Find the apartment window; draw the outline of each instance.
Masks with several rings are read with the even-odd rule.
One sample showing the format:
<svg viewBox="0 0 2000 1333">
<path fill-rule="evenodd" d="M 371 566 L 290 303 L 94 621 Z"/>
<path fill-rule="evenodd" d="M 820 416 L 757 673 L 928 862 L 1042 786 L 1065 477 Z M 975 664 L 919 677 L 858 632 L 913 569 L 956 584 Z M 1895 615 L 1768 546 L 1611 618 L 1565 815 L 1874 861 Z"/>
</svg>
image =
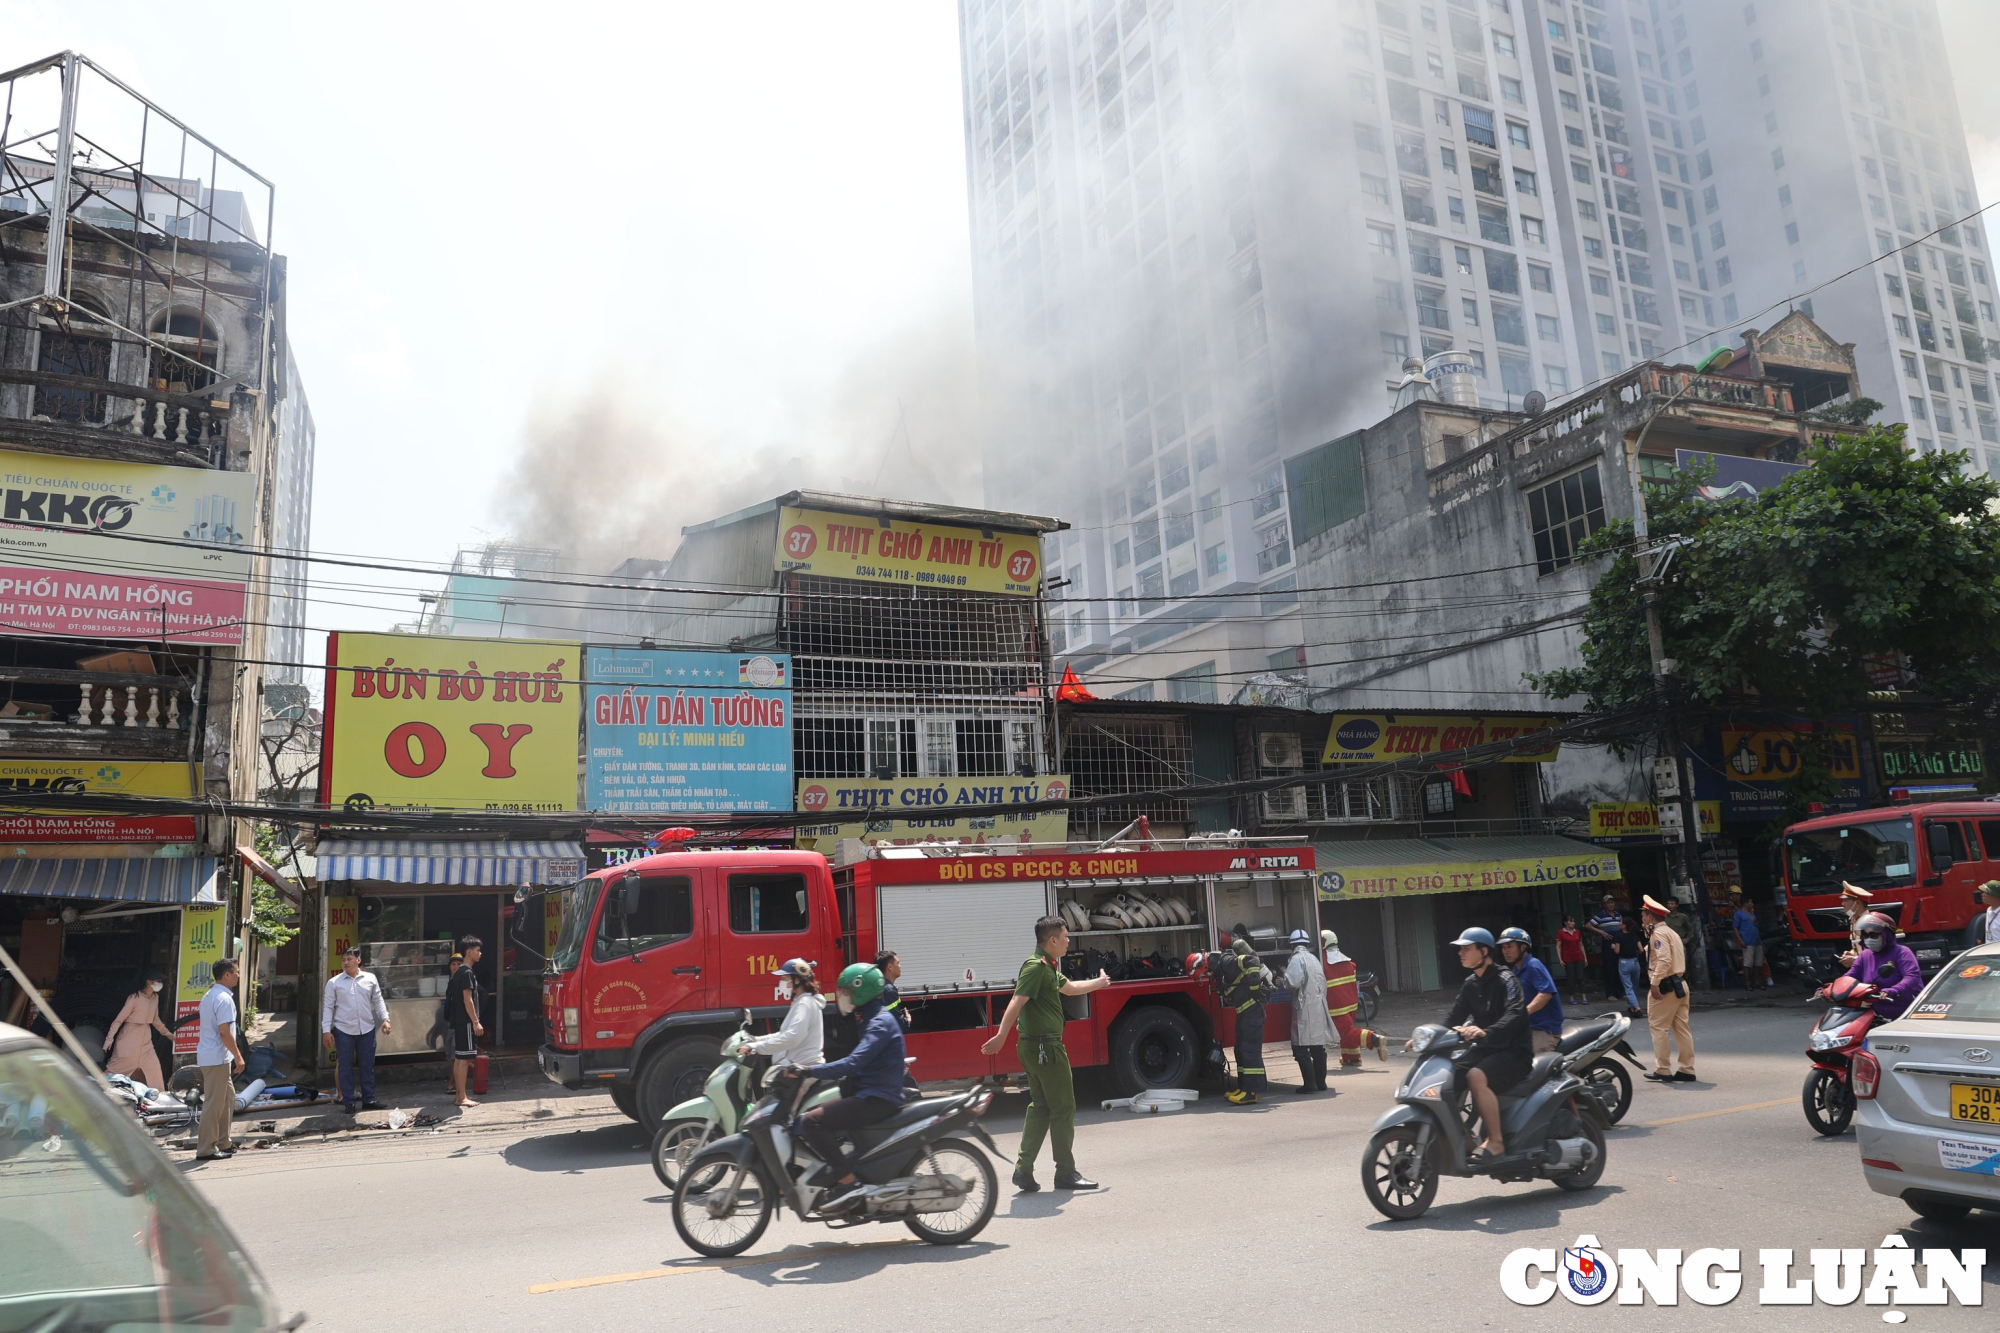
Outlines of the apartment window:
<svg viewBox="0 0 2000 1333">
<path fill-rule="evenodd" d="M 1510 144 L 1525 149 L 1531 147 L 1531 143 L 1528 126 L 1524 123 L 1510 119 L 1507 122 L 1508 137 Z"/>
<path fill-rule="evenodd" d="M 1608 296 L 1610 292 L 1609 275 L 1601 272 L 1591 272 L 1589 276 L 1589 286 L 1592 294 L 1600 296 Z"/>
<path fill-rule="evenodd" d="M 1551 365 L 1544 368 L 1545 383 L 1550 393 L 1559 395 L 1569 391 L 1568 373 L 1566 367 Z"/>
<path fill-rule="evenodd" d="M 1577 112 L 1580 108 L 1579 100 L 1575 93 L 1562 90 L 1559 94 L 1559 103 L 1563 109 Z"/>
<path fill-rule="evenodd" d="M 1465 246 L 1454 246 L 1454 259 L 1457 272 L 1463 275 L 1472 275 L 1473 271 L 1471 256 L 1471 250 Z"/>
<path fill-rule="evenodd" d="M 1370 244 L 1380 254 L 1393 256 L 1396 252 L 1395 230 L 1391 228 L 1369 224 Z"/>
<path fill-rule="evenodd" d="M 1555 19 L 1548 19 L 1547 24 L 1549 35 L 1556 40 L 1567 40 L 1567 32 L 1565 24 Z"/>
<path fill-rule="evenodd" d="M 1534 390 L 1531 363 L 1527 358 L 1502 354 L 1499 358 L 1503 390 L 1510 396 L 1522 396 Z"/>
<path fill-rule="evenodd" d="M 1524 347 L 1527 342 L 1523 313 L 1519 308 L 1494 302 L 1492 309 L 1494 335 L 1498 341 Z"/>
<path fill-rule="evenodd" d="M 1500 206 L 1481 204 L 1477 207 L 1480 234 L 1483 239 L 1511 245 L 1512 239 L 1507 210 Z"/>
<path fill-rule="evenodd" d="M 1709 178 L 1712 174 L 1712 161 L 1709 153 L 1705 150 L 1697 154 L 1696 161 L 1699 176 L 1703 179 Z M 1704 196 L 1706 206 L 1711 212 L 1714 207 L 1714 192 L 1711 187 Z"/>
<path fill-rule="evenodd" d="M 1517 193 L 1531 196 L 1538 194 L 1536 174 L 1532 171 L 1516 168 L 1513 172 L 1513 179 Z"/>
<path fill-rule="evenodd" d="M 1228 569 L 1228 551 L 1226 545 L 1215 545 L 1203 549 L 1203 569 L 1205 577 L 1214 578 L 1227 574 Z"/>
<path fill-rule="evenodd" d="M 1710 224 L 1709 234 L 1712 247 L 1716 249 L 1722 249 L 1726 244 L 1726 233 L 1722 222 L 1718 221 Z"/>
<path fill-rule="evenodd" d="M 1614 316 L 1603 313 L 1599 313 L 1595 316 L 1597 329 L 1600 334 L 1615 336 L 1617 331 Z"/>
<path fill-rule="evenodd" d="M 1733 280 L 1733 275 L 1731 262 L 1727 257 L 1717 258 L 1716 265 L 1717 280 L 1721 285 L 1729 285 Z"/>
<path fill-rule="evenodd" d="M 1614 352 L 1603 352 L 1600 357 L 1606 374 L 1615 374 L 1620 371 L 1622 364 L 1620 358 Z"/>
<path fill-rule="evenodd" d="M 1697 317 L 1698 307 L 1696 300 L 1693 296 L 1682 294 L 1679 299 L 1682 315 L 1686 318 L 1691 320 Z"/>
<path fill-rule="evenodd" d="M 1904 374 L 1910 379 L 1920 379 L 1920 374 L 1917 359 L 1914 354 L 1907 352 L 1899 353 Z"/>
<path fill-rule="evenodd" d="M 1127 539 L 1120 539 L 1114 543 L 1114 566 L 1120 568 L 1127 566 L 1131 563 L 1131 542 Z"/>
<path fill-rule="evenodd" d="M 1800 234 L 1798 224 L 1795 222 L 1786 224 L 1785 231 L 1786 239 L 1789 244 L 1795 245 L 1799 244 Z"/>
<path fill-rule="evenodd" d="M 1552 57 L 1552 63 L 1557 73 L 1571 76 L 1574 72 L 1574 63 L 1569 56 L 1560 52 L 1555 52 Z"/>
<path fill-rule="evenodd" d="M 1577 208 L 1579 217 L 1586 220 L 1596 221 L 1598 217 L 1598 211 L 1595 203 L 1585 199 L 1577 199 Z"/>
<path fill-rule="evenodd" d="M 1465 135 L 1468 141 L 1491 148 L 1498 147 L 1493 114 L 1478 107 L 1467 106 L 1461 109 Z"/>
<path fill-rule="evenodd" d="M 1781 146 L 1772 150 L 1772 161 L 1774 170 L 1781 169 L 1785 166 L 1784 152 Z M 1775 129 L 1774 124 L 1771 128 Z"/>
<path fill-rule="evenodd" d="M 1285 524 L 1280 523 L 1261 531 L 1258 558 L 1259 575 L 1266 574 L 1291 563 L 1291 555 L 1288 530 Z"/>
<path fill-rule="evenodd" d="M 1357 123 L 1354 127 L 1354 139 L 1358 150 L 1380 154 L 1384 151 L 1379 129 L 1373 125 Z"/>
<path fill-rule="evenodd" d="M 1545 234 L 1542 219 L 1524 215 L 1521 220 L 1524 239 L 1529 243 L 1539 245 L 1545 242 Z"/>
<path fill-rule="evenodd" d="M 1408 357 L 1410 347 L 1408 336 L 1384 331 L 1379 334 L 1381 351 L 1388 356 L 1400 359 Z"/>
<path fill-rule="evenodd" d="M 1534 553 L 1540 574 L 1550 574 L 1576 560 L 1576 546 L 1605 525 L 1604 508 L 1597 466 L 1593 464 L 1527 493 Z"/>
<path fill-rule="evenodd" d="M 1892 314 L 1892 323 L 1898 336 L 1908 340 L 1912 335 L 1909 320 L 1901 314 Z"/>
<path fill-rule="evenodd" d="M 1388 207 L 1391 201 L 1388 179 L 1363 172 L 1361 179 L 1365 196 L 1368 201 L 1384 208 Z"/>
<path fill-rule="evenodd" d="M 1445 98 L 1433 98 L 1434 110 L 1434 122 L 1440 126 L 1451 126 L 1451 103 Z"/>
<path fill-rule="evenodd" d="M 1440 148 L 1440 165 L 1443 172 L 1449 175 L 1457 175 L 1458 168 L 1455 149 L 1445 146 Z"/>
<path fill-rule="evenodd" d="M 1557 317 L 1537 314 L 1536 319 L 1538 336 L 1542 341 L 1561 342 L 1561 326 L 1560 321 Z"/>
<path fill-rule="evenodd" d="M 1572 160 L 1570 164 L 1571 173 L 1574 180 L 1588 186 L 1593 178 L 1589 165 L 1582 161 Z"/>
<path fill-rule="evenodd" d="M 1912 395 L 1908 400 L 1910 416 L 1914 420 L 1922 421 L 1927 419 L 1927 413 L 1924 399 Z"/>
<path fill-rule="evenodd" d="M 1213 660 L 1168 676 L 1168 697 L 1175 702 L 1212 704 L 1218 702 L 1215 664 Z"/>
<path fill-rule="evenodd" d="M 1422 275 L 1441 277 L 1443 273 L 1441 242 L 1437 238 L 1416 232 L 1411 232 L 1408 237 L 1411 257 L 1410 265 L 1413 272 Z"/>
<path fill-rule="evenodd" d="M 1532 263 L 1527 266 L 1531 289 L 1538 291 L 1553 292 L 1552 270 L 1548 266 Z"/>
<path fill-rule="evenodd" d="M 1496 31 L 1492 34 L 1492 38 L 1495 51 L 1500 54 L 1512 58 L 1517 54 L 1513 37 Z"/>
<path fill-rule="evenodd" d="M 1603 259 L 1605 253 L 1602 242 L 1599 238 L 1587 236 L 1582 239 L 1583 250 L 1586 256 Z"/>
<path fill-rule="evenodd" d="M 1480 326 L 1479 309 L 1477 299 L 1473 297 L 1461 297 L 1462 316 L 1469 327 L 1476 327 Z"/>
</svg>

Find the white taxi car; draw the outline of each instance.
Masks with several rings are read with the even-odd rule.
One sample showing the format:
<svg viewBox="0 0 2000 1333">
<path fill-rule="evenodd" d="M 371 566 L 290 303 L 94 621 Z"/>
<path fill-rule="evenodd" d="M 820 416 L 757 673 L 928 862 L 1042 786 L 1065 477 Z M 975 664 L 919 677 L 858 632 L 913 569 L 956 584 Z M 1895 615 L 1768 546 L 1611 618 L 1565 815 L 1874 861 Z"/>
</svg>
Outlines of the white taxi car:
<svg viewBox="0 0 2000 1333">
<path fill-rule="evenodd" d="M 1902 1198 L 1918 1215 L 1941 1221 L 1960 1221 L 1974 1208 L 2000 1210 L 2000 944 L 1990 944 L 1965 952 L 1943 967 L 1900 1019 L 1873 1029 L 1851 1068 L 1859 1146 L 1866 1182 L 1877 1192 Z"/>
</svg>

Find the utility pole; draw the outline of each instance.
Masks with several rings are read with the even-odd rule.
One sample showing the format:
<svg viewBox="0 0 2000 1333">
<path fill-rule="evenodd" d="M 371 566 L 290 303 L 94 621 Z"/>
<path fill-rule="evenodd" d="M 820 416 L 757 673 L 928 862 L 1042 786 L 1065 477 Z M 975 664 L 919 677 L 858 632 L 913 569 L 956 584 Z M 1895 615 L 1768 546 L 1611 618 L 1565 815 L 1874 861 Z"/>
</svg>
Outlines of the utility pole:
<svg viewBox="0 0 2000 1333">
<path fill-rule="evenodd" d="M 1686 383 L 1651 410 L 1627 452 L 1628 479 L 1633 500 L 1633 517 L 1640 590 L 1645 614 L 1649 656 L 1654 684 L 1665 707 L 1658 735 L 1660 754 L 1670 760 L 1675 774 L 1681 825 L 1682 865 L 1674 880 L 1677 897 L 1694 909 L 1698 936 L 1704 933 L 1709 914 L 1704 870 L 1700 852 L 1700 827 L 1691 766 L 1685 761 L 1678 679 L 1673 675 L 1678 664 L 1666 654 L 1658 603 L 1658 561 L 1652 548 L 1641 466 L 1641 448 L 1655 420 L 1696 385 L 1695 377 L 1726 366 L 1733 358 L 1733 350 L 1725 346 L 1714 351 L 1698 365 Z M 1705 974 L 1705 954 L 1698 951 L 1697 969 Z"/>
</svg>

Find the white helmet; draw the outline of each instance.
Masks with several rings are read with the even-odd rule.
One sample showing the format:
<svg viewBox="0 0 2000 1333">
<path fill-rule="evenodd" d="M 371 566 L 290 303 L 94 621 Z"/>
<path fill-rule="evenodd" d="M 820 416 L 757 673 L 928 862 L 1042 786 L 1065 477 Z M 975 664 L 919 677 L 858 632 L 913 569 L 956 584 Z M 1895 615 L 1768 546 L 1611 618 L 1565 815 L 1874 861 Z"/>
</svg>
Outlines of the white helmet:
<svg viewBox="0 0 2000 1333">
<path fill-rule="evenodd" d="M 1338 946 L 1338 939 L 1336 933 L 1330 929 L 1322 929 L 1320 935 L 1322 946 L 1330 948 Z"/>
<path fill-rule="evenodd" d="M 1311 935 L 1305 929 L 1296 929 L 1290 933 L 1289 940 L 1292 945 L 1298 947 L 1311 947 Z"/>
</svg>

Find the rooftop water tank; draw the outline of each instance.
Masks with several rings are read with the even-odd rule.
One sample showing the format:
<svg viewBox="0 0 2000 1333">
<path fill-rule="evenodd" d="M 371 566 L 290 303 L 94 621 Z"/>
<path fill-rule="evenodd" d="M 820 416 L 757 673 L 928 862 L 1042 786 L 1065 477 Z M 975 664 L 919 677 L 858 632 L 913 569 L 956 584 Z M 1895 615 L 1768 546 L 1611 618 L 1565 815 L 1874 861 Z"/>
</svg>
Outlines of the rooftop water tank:
<svg viewBox="0 0 2000 1333">
<path fill-rule="evenodd" d="M 1431 354 L 1424 362 L 1424 373 L 1434 387 L 1440 401 L 1467 407 L 1478 407 L 1477 368 L 1468 353 L 1454 349 Z"/>
</svg>

